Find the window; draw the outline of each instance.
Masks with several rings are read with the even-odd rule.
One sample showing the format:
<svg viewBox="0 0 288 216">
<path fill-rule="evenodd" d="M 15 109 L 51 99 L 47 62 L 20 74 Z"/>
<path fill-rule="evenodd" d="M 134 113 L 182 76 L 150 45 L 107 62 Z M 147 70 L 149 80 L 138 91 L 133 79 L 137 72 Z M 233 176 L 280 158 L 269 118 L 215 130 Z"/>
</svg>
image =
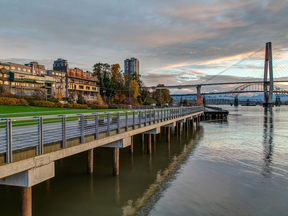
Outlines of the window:
<svg viewBox="0 0 288 216">
<path fill-rule="evenodd" d="M 4 81 L 0 80 L 0 84 L 3 84 L 3 82 Z"/>
<path fill-rule="evenodd" d="M 0 77 L 2 77 L 2 74 L 0 72 Z"/>
<path fill-rule="evenodd" d="M 4 81 L 4 85 L 9 85 L 9 82 L 8 81 Z"/>
<path fill-rule="evenodd" d="M 3 65 L 0 65 L 0 69 L 4 68 L 3 67 Z"/>
<path fill-rule="evenodd" d="M 19 67 L 16 69 L 19 71 L 21 71 L 21 68 Z"/>
<path fill-rule="evenodd" d="M 15 67 L 13 66 L 11 66 L 11 70 L 15 70 Z"/>
<path fill-rule="evenodd" d="M 31 70 L 29 69 L 27 69 L 27 72 L 31 72 Z"/>
<path fill-rule="evenodd" d="M 9 66 L 4 66 L 4 69 L 9 70 Z"/>
<path fill-rule="evenodd" d="M 31 83 L 31 87 L 34 87 L 36 85 L 32 84 Z"/>
<path fill-rule="evenodd" d="M 26 68 L 21 69 L 25 72 L 26 72 Z"/>
<path fill-rule="evenodd" d="M 15 82 L 11 82 L 11 85 L 14 86 L 15 84 Z"/>
</svg>

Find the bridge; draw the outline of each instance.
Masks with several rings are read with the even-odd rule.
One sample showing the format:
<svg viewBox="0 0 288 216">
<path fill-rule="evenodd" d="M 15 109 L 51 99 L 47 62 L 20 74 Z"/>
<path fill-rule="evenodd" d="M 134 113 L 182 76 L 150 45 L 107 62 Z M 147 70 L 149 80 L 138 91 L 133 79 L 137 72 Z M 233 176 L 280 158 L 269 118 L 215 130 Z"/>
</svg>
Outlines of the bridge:
<svg viewBox="0 0 288 216">
<path fill-rule="evenodd" d="M 272 42 L 267 42 L 264 49 L 263 47 L 235 64 L 215 75 L 211 76 L 207 75 L 203 78 L 205 80 L 201 82 L 194 81 L 187 85 L 176 85 L 160 87 L 148 87 L 155 90 L 159 89 L 161 98 L 161 89 L 183 89 L 196 88 L 196 94 L 181 94 L 176 96 L 197 96 L 197 100 L 198 104 L 202 103 L 202 95 L 224 95 L 236 98 L 237 99 L 238 95 L 242 93 L 248 93 L 252 92 L 257 93 L 264 92 L 263 105 L 265 107 L 269 107 L 273 106 L 273 94 L 276 94 L 276 98 L 280 99 L 280 96 L 287 95 L 287 91 L 280 86 L 274 87 L 275 83 L 282 85 L 288 83 L 287 64 L 287 59 L 283 59 L 277 55 L 273 62 L 272 55 Z M 215 91 L 215 87 L 216 86 L 226 86 L 228 85 L 238 86 L 233 88 L 235 89 L 224 91 Z M 210 87 L 214 87 L 211 91 L 202 92 L 203 87 Z M 280 50 L 275 49 L 280 53 Z M 276 73 L 272 72 L 276 70 Z"/>
<path fill-rule="evenodd" d="M 131 152 L 133 152 L 133 136 L 140 134 L 147 136 L 147 153 L 151 155 L 151 144 L 152 134 L 155 141 L 157 134 L 161 133 L 161 128 L 166 130 L 166 138 L 168 143 L 170 140 L 170 128 L 175 127 L 179 133 L 181 130 L 181 124 L 188 126 L 188 122 L 199 124 L 200 120 L 200 116 L 204 114 L 204 106 L 195 106 L 197 107 L 154 109 L 152 110 L 136 110 L 123 112 L 116 112 L 62 115 L 10 118 L 0 119 L 0 184 L 5 185 L 21 187 L 21 216 L 32 216 L 32 187 L 55 176 L 55 161 L 73 155 L 86 151 L 88 153 L 87 160 L 87 169 L 88 173 L 93 173 L 93 149 L 101 147 L 113 149 L 113 175 L 119 175 L 119 149 L 129 147 Z"/>
</svg>

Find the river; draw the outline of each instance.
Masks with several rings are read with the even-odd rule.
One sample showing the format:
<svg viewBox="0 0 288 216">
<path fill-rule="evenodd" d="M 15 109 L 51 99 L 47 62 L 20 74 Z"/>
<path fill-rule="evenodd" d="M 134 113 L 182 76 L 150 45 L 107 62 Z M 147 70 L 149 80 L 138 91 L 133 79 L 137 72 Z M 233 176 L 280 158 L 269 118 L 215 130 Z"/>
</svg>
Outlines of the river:
<svg viewBox="0 0 288 216">
<path fill-rule="evenodd" d="M 121 215 L 125 216 L 134 215 L 168 216 L 179 215 L 288 215 L 288 129 L 288 106 L 276 107 L 268 110 L 258 106 L 254 107 L 235 107 L 222 106 L 230 111 L 227 121 L 217 120 L 202 121 L 199 127 L 190 127 L 179 135 L 172 130 L 170 143 L 166 142 L 164 133 L 157 137 L 157 141 L 152 144 L 152 155 L 146 154 L 146 146 L 142 142 L 139 136 L 134 137 L 134 154 L 129 153 L 129 149 L 120 149 L 120 176 L 112 176 L 112 149 L 104 148 L 98 148 L 94 150 L 94 175 L 86 174 L 87 162 L 87 152 L 56 161 L 56 173 L 54 178 L 33 187 L 33 216 L 56 216 Z M 20 189 L 15 187 L 0 186 L 0 215 L 20 215 Z"/>
</svg>

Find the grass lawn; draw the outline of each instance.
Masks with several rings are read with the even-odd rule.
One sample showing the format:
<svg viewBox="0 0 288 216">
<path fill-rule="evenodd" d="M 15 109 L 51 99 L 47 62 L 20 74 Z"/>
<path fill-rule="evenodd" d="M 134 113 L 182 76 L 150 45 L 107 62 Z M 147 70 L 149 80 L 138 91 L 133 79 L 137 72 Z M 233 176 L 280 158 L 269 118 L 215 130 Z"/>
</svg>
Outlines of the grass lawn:
<svg viewBox="0 0 288 216">
<path fill-rule="evenodd" d="M 86 113 L 105 112 L 111 112 L 124 111 L 128 111 L 126 110 L 132 111 L 132 109 L 92 109 L 90 108 L 86 109 L 82 109 L 62 108 L 50 108 L 44 107 L 24 106 L 8 106 L 0 105 L 0 120 L 1 118 L 20 117 L 37 116 L 50 115 L 55 115 L 76 114 Z"/>
</svg>

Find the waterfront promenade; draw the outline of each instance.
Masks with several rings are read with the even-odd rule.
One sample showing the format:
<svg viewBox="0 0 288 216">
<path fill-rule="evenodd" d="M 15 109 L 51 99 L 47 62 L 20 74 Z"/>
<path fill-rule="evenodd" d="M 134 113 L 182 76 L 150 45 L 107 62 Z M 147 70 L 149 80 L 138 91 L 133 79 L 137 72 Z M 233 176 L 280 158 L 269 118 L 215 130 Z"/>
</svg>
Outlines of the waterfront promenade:
<svg viewBox="0 0 288 216">
<path fill-rule="evenodd" d="M 197 107 L 156 109 L 152 110 L 142 110 L 122 112 L 112 112 L 100 114 L 96 113 L 76 115 L 54 116 L 3 119 L 1 124 L 5 123 L 0 132 L 0 149 L 1 153 L 0 180 L 0 184 L 5 185 L 18 186 L 22 187 L 21 197 L 22 201 L 22 215 L 32 215 L 31 205 L 32 201 L 32 186 L 49 179 L 55 176 L 55 166 L 54 162 L 60 159 L 86 151 L 88 151 L 87 165 L 88 169 L 88 173 L 93 173 L 93 149 L 99 147 L 113 148 L 113 175 L 119 175 L 119 148 L 124 148 L 130 146 L 130 151 L 133 151 L 133 136 L 139 134 L 147 134 L 147 153 L 151 154 L 151 138 L 160 132 L 162 128 L 166 128 L 167 141 L 170 141 L 170 128 L 176 126 L 177 130 L 181 130 L 181 124 L 188 124 L 187 121 L 196 122 L 196 125 L 200 120 L 200 116 L 204 113 L 204 109 L 201 105 Z"/>
</svg>

